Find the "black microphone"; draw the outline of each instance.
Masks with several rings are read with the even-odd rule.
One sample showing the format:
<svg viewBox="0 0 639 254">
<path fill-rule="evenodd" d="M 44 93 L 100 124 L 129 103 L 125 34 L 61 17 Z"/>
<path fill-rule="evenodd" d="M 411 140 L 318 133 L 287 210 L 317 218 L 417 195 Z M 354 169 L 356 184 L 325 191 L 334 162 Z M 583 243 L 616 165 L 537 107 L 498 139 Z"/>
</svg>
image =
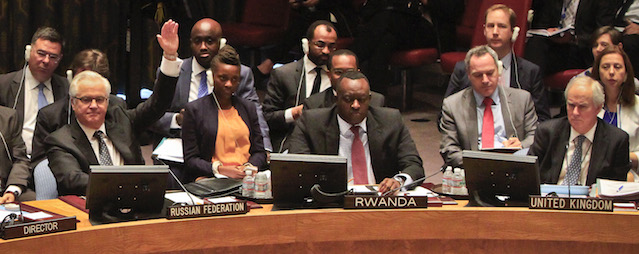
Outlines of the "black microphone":
<svg viewBox="0 0 639 254">
<path fill-rule="evenodd" d="M 191 201 L 192 203 L 192 205 L 196 205 L 196 204 L 192 198 L 191 193 L 186 189 L 182 183 L 172 171 L 169 165 L 168 165 L 161 160 L 156 157 L 155 156 L 156 161 L 158 161 L 164 165 L 168 166 L 169 167 L 169 171 L 171 175 L 176 181 L 179 185 L 185 192 Z"/>
<path fill-rule="evenodd" d="M 441 169 L 436 172 L 430 175 L 426 176 L 423 177 L 414 181 L 410 184 L 406 185 L 402 184 L 398 187 L 390 190 L 383 193 L 383 196 L 385 196 L 389 194 L 399 190 L 406 186 L 407 189 L 418 185 L 418 183 L 421 184 L 421 182 L 442 172 L 442 170 Z"/>
</svg>

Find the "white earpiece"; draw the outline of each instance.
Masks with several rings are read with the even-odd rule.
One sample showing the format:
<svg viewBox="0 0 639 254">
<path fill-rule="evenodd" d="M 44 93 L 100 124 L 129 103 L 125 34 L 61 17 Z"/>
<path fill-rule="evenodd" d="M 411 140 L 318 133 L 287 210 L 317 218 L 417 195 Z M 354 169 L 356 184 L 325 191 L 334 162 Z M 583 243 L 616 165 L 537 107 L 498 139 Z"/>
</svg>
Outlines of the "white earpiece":
<svg viewBox="0 0 639 254">
<path fill-rule="evenodd" d="M 226 47 L 227 39 L 225 38 L 221 38 L 220 41 L 220 47 L 219 47 L 220 49 L 224 47 L 225 45 Z"/>
<path fill-rule="evenodd" d="M 69 69 L 69 70 L 66 71 L 66 76 L 68 80 L 68 81 L 70 85 L 73 79 L 73 71 Z"/>
<path fill-rule="evenodd" d="M 503 71 L 503 62 L 501 60 L 497 60 L 498 74 L 501 75 Z"/>
<path fill-rule="evenodd" d="M 207 78 L 207 85 L 209 86 L 213 86 L 214 84 L 212 71 L 209 68 L 206 72 Z"/>
<path fill-rule="evenodd" d="M 309 45 L 308 40 L 307 38 L 303 38 L 301 39 L 302 47 L 303 51 L 305 55 L 308 54 L 309 50 Z"/>
<path fill-rule="evenodd" d="M 511 42 L 513 42 L 514 43 L 518 37 L 520 30 L 521 29 L 517 26 L 515 26 L 513 30 L 513 33 L 511 38 Z"/>
<path fill-rule="evenodd" d="M 24 54 L 26 55 L 24 55 L 25 61 L 29 61 L 30 57 L 31 47 L 31 45 L 27 45 L 25 46 L 25 50 Z"/>
</svg>

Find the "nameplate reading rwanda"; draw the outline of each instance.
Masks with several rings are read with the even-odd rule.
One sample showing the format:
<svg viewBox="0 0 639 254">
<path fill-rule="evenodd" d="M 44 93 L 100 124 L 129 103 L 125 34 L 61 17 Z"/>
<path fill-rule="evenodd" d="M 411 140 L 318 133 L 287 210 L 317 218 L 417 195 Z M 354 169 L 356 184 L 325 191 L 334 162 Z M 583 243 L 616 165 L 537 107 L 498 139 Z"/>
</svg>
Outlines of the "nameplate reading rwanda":
<svg viewBox="0 0 639 254">
<path fill-rule="evenodd" d="M 575 198 L 553 197 L 549 197 L 535 196 L 531 195 L 529 198 L 529 209 L 544 209 L 567 210 L 596 211 L 601 211 L 612 212 L 614 207 L 612 199 L 588 198 Z"/>
<path fill-rule="evenodd" d="M 239 202 L 234 202 L 211 204 L 194 205 L 178 206 L 174 206 L 168 207 L 167 212 L 167 219 L 179 219 L 183 218 L 206 217 L 210 216 L 231 215 L 244 214 L 249 211 L 246 201 L 237 201 Z"/>
<path fill-rule="evenodd" d="M 344 201 L 344 209 L 391 209 L 414 208 L 428 208 L 428 196 L 362 196 L 346 195 Z"/>
</svg>

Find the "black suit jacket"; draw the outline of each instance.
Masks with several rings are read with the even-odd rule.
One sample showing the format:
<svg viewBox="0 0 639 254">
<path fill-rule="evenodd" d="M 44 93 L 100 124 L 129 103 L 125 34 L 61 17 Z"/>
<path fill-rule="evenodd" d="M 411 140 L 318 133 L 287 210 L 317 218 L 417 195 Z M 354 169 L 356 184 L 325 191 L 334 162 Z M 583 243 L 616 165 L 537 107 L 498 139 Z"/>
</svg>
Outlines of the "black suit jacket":
<svg viewBox="0 0 639 254">
<path fill-rule="evenodd" d="M 22 193 L 19 200 L 23 200 L 35 199 L 35 193 L 32 191 L 33 187 L 33 177 L 28 165 L 29 160 L 26 154 L 26 147 L 24 142 L 21 137 L 22 127 L 18 120 L 17 114 L 15 110 L 5 107 L 0 106 L 0 130 L 2 137 L 0 148 L 0 191 L 4 191 L 7 186 L 14 185 L 21 187 Z M 5 144 L 9 151 L 5 150 Z"/>
<path fill-rule="evenodd" d="M 305 100 L 304 105 L 304 109 L 325 108 L 331 107 L 335 104 L 337 99 L 334 93 L 332 87 L 319 93 L 312 95 Z M 384 107 L 385 101 L 385 97 L 381 94 L 373 91 L 369 91 L 371 92 L 371 97 L 369 105 L 379 107 Z"/>
<path fill-rule="evenodd" d="M 215 152 L 215 148 L 218 124 L 218 110 L 212 94 L 186 104 L 182 129 L 183 149 L 186 170 L 185 181 L 190 182 L 201 176 L 213 177 L 211 160 Z M 259 168 L 263 168 L 266 164 L 266 153 L 264 149 L 262 136 L 260 130 L 255 104 L 247 100 L 233 96 L 232 99 L 232 105 L 237 109 L 238 113 L 249 129 L 249 139 L 251 143 L 249 150 L 250 155 L 248 162 Z"/>
<path fill-rule="evenodd" d="M 371 161 L 376 180 L 379 184 L 384 178 L 390 178 L 399 173 L 406 173 L 416 180 L 424 176 L 424 172 L 419 154 L 407 128 L 403 123 L 402 117 L 398 110 L 389 108 L 383 108 L 371 106 L 367 115 L 367 121 L 368 139 Z M 291 153 L 332 155 L 337 155 L 339 148 L 339 130 L 337 118 L 337 109 L 334 107 L 305 110 L 296 123 L 296 127 L 286 143 Z"/>
<path fill-rule="evenodd" d="M 71 115 L 69 115 L 70 106 L 69 103 L 69 97 L 67 97 L 59 100 L 51 104 L 44 107 L 38 111 L 32 144 L 31 167 L 34 168 L 39 163 L 46 158 L 46 154 L 47 148 L 44 143 L 45 138 L 56 130 L 69 123 L 76 120 L 73 110 L 71 110 Z M 127 108 L 126 102 L 122 99 L 112 94 L 109 97 L 109 105 L 107 110 L 114 110 L 115 107 L 123 108 Z"/>
<path fill-rule="evenodd" d="M 617 9 L 615 8 L 618 4 L 614 1 L 606 0 L 580 0 L 576 14 L 574 27 L 578 45 L 590 48 L 591 44 L 591 36 L 596 29 L 602 26 L 612 25 L 614 20 Z M 559 27 L 561 19 L 563 4 L 564 0 L 544 0 L 542 1 L 535 1 L 535 16 L 531 25 L 531 29 Z"/>
<path fill-rule="evenodd" d="M 20 125 L 24 122 L 24 86 L 22 83 L 22 77 L 25 69 L 2 75 L 0 75 L 0 105 L 13 108 L 15 102 L 16 107 L 15 107 Z M 54 102 L 64 98 L 68 95 L 69 88 L 69 84 L 67 79 L 61 76 L 54 74 L 51 78 L 51 86 L 54 97 Z M 19 96 L 16 104 L 16 96 Z M 23 87 L 21 88 L 21 83 Z"/>
<path fill-rule="evenodd" d="M 524 89 L 530 93 L 535 105 L 535 109 L 539 122 L 550 119 L 550 115 L 548 102 L 544 86 L 542 82 L 542 74 L 539 67 L 533 63 L 519 57 L 514 57 L 511 62 L 510 87 Z M 445 98 L 466 88 L 471 85 L 466 72 L 466 67 L 464 61 L 461 61 L 456 63 L 453 74 L 451 76 L 444 98 Z M 516 69 L 515 66 L 515 59 L 516 61 Z"/>
<path fill-rule="evenodd" d="M 306 98 L 306 90 L 305 75 L 303 75 L 304 63 L 303 59 L 296 62 L 289 63 L 272 71 L 267 86 L 267 91 L 263 103 L 263 110 L 265 118 L 269 126 L 270 134 L 274 152 L 280 151 L 281 144 L 285 137 L 293 130 L 294 124 L 285 122 L 285 110 L 292 107 L 303 104 Z"/>
<path fill-rule="evenodd" d="M 594 137 L 586 182 L 587 185 L 594 184 L 597 178 L 602 178 L 625 181 L 630 168 L 629 157 L 629 137 L 627 133 L 622 130 L 615 127 L 598 118 L 597 126 Z M 538 156 L 537 164 L 540 171 L 540 179 L 541 183 L 557 184 L 565 155 L 567 150 L 570 134 L 570 123 L 566 117 L 561 118 L 551 119 L 538 125 L 534 138 L 534 142 L 529 151 L 529 154 Z"/>
<path fill-rule="evenodd" d="M 126 165 L 137 164 L 145 164 L 137 137 L 151 124 L 160 118 L 168 108 L 173 96 L 177 78 L 160 74 L 151 97 L 133 109 L 128 110 L 124 107 L 118 107 L 108 108 L 105 118 L 106 133 Z M 70 124 L 66 125 L 50 134 L 45 140 L 45 144 L 48 148 L 47 153 L 50 168 L 57 180 L 59 195 L 85 195 L 91 165 L 99 165 L 98 161 L 88 139 L 76 119 L 72 119 Z"/>
</svg>

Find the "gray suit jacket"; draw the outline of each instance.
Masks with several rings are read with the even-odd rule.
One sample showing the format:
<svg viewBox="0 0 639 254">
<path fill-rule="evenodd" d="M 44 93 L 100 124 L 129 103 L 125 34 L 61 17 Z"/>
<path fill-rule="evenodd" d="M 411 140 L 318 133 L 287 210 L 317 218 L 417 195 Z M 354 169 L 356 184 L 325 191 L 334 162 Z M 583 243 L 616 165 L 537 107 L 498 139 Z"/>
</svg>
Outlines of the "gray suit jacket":
<svg viewBox="0 0 639 254">
<path fill-rule="evenodd" d="M 264 115 L 269 126 L 272 144 L 275 151 L 280 151 L 281 144 L 285 137 L 293 130 L 294 124 L 285 122 L 285 110 L 291 107 L 303 104 L 306 98 L 306 88 L 305 79 L 303 73 L 304 60 L 299 61 L 290 63 L 276 69 L 271 72 L 269 81 L 267 85 L 267 93 L 263 103 L 264 111 Z"/>
<path fill-rule="evenodd" d="M 154 92 L 148 100 L 129 110 L 124 107 L 109 107 L 105 117 L 105 126 L 108 137 L 112 142 L 115 148 L 120 154 L 126 165 L 136 164 L 141 165 L 145 163 L 141 152 L 140 144 L 136 138 L 152 123 L 161 117 L 167 109 L 174 94 L 177 78 L 170 77 L 160 74 L 154 88 Z M 58 183 L 58 189 L 59 195 L 85 195 L 90 171 L 90 165 L 99 165 L 98 160 L 88 139 L 76 120 L 72 119 L 70 124 L 64 126 L 49 135 L 45 140 L 50 167 Z"/>
<path fill-rule="evenodd" d="M 545 90 L 542 79 L 542 74 L 539 67 L 533 63 L 519 57 L 513 57 L 511 62 L 510 87 L 515 88 L 520 88 L 529 92 L 531 95 L 535 105 L 536 113 L 540 122 L 550 119 L 550 114 L 547 96 Z M 470 82 L 467 75 L 465 63 L 462 61 L 456 63 L 455 68 L 451 76 L 446 92 L 444 96 L 445 98 L 470 86 Z"/>
<path fill-rule="evenodd" d="M 15 109 L 21 126 L 24 121 L 24 86 L 20 89 L 24 69 L 6 74 L 0 75 L 0 105 L 13 108 L 17 95 L 18 98 Z M 61 76 L 54 74 L 51 79 L 51 85 L 54 98 L 54 102 L 64 98 L 68 95 L 69 85 L 68 80 Z"/>
<path fill-rule="evenodd" d="M 458 167 L 462 166 L 462 150 L 478 150 L 478 129 L 476 103 L 473 93 L 472 86 L 444 99 L 442 107 L 442 116 L 439 124 L 442 137 L 440 145 L 440 153 L 446 164 L 454 167 Z M 524 90 L 511 88 L 498 89 L 501 103 L 500 102 L 507 138 L 516 135 L 524 148 L 530 147 L 533 141 L 534 134 L 537 124 L 537 117 L 534 110 L 533 102 L 529 93 Z M 513 129 L 513 124 L 516 130 Z"/>
<path fill-rule="evenodd" d="M 22 127 L 18 120 L 17 114 L 15 110 L 5 107 L 0 106 L 0 131 L 3 135 L 2 144 L 0 150 L 0 191 L 4 191 L 8 185 L 15 185 L 21 187 L 23 194 L 19 197 L 23 201 L 25 197 L 30 196 L 28 199 L 34 199 L 36 194 L 32 192 L 33 186 L 33 177 L 28 165 L 29 160 L 26 154 L 26 147 L 24 142 L 21 137 Z M 6 152 L 4 145 L 9 149 Z M 32 195 L 27 195 L 28 191 Z"/>
<path fill-rule="evenodd" d="M 424 172 L 421 159 L 414 143 L 407 128 L 403 123 L 402 117 L 398 110 L 371 106 L 367 116 L 368 141 L 372 166 L 377 184 L 385 178 L 390 178 L 399 173 L 406 173 L 416 180 L 424 176 Z M 333 155 L 337 155 L 339 148 L 339 129 L 337 119 L 337 111 L 335 106 L 329 108 L 325 108 L 305 110 L 296 123 L 296 127 L 286 143 L 291 153 Z"/>
<path fill-rule="evenodd" d="M 304 105 L 304 109 L 324 108 L 331 107 L 335 104 L 337 100 L 332 88 L 330 88 L 318 93 L 312 95 L 305 100 Z M 382 107 L 386 106 L 385 105 L 385 98 L 382 94 L 372 91 L 371 92 L 370 106 Z"/>
<path fill-rule="evenodd" d="M 188 102 L 191 81 L 193 56 L 192 58 L 185 59 L 182 65 L 178 79 L 175 94 L 170 107 L 163 117 L 151 126 L 150 130 L 162 137 L 180 137 L 181 133 L 171 133 L 170 124 L 174 114 L 175 114 L 185 107 Z M 241 66 L 240 83 L 235 94 L 235 95 L 255 103 L 261 131 L 263 137 L 264 147 L 268 150 L 272 149 L 269 133 L 269 127 L 262 112 L 262 107 L 255 89 L 253 75 L 249 67 L 243 65 Z"/>
</svg>

